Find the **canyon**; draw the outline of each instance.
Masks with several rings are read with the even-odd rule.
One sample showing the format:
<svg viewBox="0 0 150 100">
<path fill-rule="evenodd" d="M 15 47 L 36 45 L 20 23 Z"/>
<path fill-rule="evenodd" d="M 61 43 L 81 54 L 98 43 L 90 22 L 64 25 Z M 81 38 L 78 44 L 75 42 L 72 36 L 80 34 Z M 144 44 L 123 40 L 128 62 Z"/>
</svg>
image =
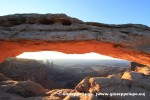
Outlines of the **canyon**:
<svg viewBox="0 0 150 100">
<path fill-rule="evenodd" d="M 31 59 L 11 58 L 7 58 L 4 62 L 0 63 L 0 100 L 136 100 L 149 100 L 150 90 L 150 68 L 147 66 L 140 67 L 136 66 L 136 70 L 132 71 L 131 71 L 130 67 L 123 68 L 122 64 L 121 67 L 117 66 L 117 68 L 112 66 L 113 67 L 106 67 L 107 65 L 106 63 L 105 66 L 101 65 L 97 67 L 95 71 L 89 70 L 89 68 L 85 66 L 81 67 L 77 65 L 74 66 L 76 67 L 68 66 L 66 67 L 54 65 L 50 63 L 50 66 L 46 64 L 46 65 L 40 61 L 33 60 Z M 119 96 L 111 95 L 114 93 L 140 93 L 143 95 L 139 95 L 131 96 L 133 95 L 125 96 Z M 102 95 L 96 95 L 99 94 L 104 94 Z M 112 65 L 114 65 L 113 62 Z M 89 67 L 92 68 L 94 67 Z"/>
</svg>

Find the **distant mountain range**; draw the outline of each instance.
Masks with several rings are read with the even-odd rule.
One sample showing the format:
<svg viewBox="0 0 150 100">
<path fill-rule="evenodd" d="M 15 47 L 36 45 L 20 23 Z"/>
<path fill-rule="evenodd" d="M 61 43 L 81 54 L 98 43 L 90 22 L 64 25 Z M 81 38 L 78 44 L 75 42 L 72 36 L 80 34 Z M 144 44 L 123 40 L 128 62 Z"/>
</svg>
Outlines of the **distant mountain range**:
<svg viewBox="0 0 150 100">
<path fill-rule="evenodd" d="M 126 66 L 126 67 L 130 65 L 130 62 L 125 60 L 100 60 L 86 59 L 46 59 L 50 62 L 54 62 L 52 63 L 66 67 L 74 66 L 74 65 L 89 66 L 98 65 L 99 66 L 100 65 L 107 66 L 118 67 L 116 66 L 120 67 L 121 65 Z M 43 60 L 44 62 L 47 60 Z"/>
</svg>

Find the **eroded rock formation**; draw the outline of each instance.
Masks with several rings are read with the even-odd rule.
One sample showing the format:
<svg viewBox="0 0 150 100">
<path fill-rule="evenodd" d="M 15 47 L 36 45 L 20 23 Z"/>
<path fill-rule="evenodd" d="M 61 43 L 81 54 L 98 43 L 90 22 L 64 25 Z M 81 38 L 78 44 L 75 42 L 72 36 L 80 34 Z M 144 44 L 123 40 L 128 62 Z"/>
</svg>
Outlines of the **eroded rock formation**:
<svg viewBox="0 0 150 100">
<path fill-rule="evenodd" d="M 150 33 L 150 29 L 148 26 L 137 24 L 112 25 L 90 22 L 84 22 L 75 18 L 68 17 L 67 15 L 61 14 L 44 14 L 46 15 L 38 14 L 16 14 L 14 15 L 0 16 L 0 42 L 1 46 L 0 51 L 0 61 L 4 60 L 7 57 L 12 56 L 16 56 L 24 52 L 40 51 L 47 50 L 60 51 L 66 53 L 81 53 L 94 52 L 114 57 L 134 61 L 146 65 L 150 65 Z"/>
<path fill-rule="evenodd" d="M 0 63 L 0 73 L 4 74 L 7 77 L 13 80 L 18 81 L 27 81 L 29 80 L 37 83 L 41 85 L 45 88 L 50 89 L 63 88 L 56 83 L 48 78 L 48 74 L 46 65 L 35 60 L 27 59 L 21 59 L 13 58 L 9 58 L 4 61 L 5 62 Z"/>
<path fill-rule="evenodd" d="M 121 77 L 114 75 L 110 75 L 107 77 L 96 77 L 86 78 L 81 81 L 76 87 L 76 90 L 80 92 L 93 93 L 105 93 L 102 95 L 98 95 L 101 97 L 102 97 L 107 100 L 149 100 L 150 98 L 150 75 L 147 75 L 147 69 L 149 69 L 150 70 L 150 68 L 146 68 L 145 70 L 143 69 L 139 69 L 140 73 L 135 71 L 127 72 L 124 73 Z M 144 93 L 142 97 L 142 95 L 131 96 L 133 95 L 119 96 L 113 95 L 113 93 Z M 108 95 L 103 95 L 106 93 L 110 94 Z M 150 73 L 150 71 L 148 72 Z"/>
<path fill-rule="evenodd" d="M 75 89 L 59 89 L 49 90 L 44 88 L 40 85 L 32 81 L 15 81 L 9 78 L 0 73 L 0 100 L 149 100 L 150 96 L 150 75 L 145 74 L 145 71 L 150 68 L 148 67 L 144 72 L 143 69 L 139 69 L 138 71 L 142 70 L 143 71 L 139 73 L 135 71 L 127 72 L 126 72 L 122 75 L 124 76 L 110 75 L 107 77 L 95 77 L 87 78 L 83 80 L 77 85 Z M 116 96 L 112 94 L 115 93 L 140 93 L 142 94 L 139 96 L 135 95 L 137 96 L 128 95 L 130 96 Z M 95 93 L 107 93 L 110 95 L 98 95 Z"/>
<path fill-rule="evenodd" d="M 0 72 L 0 100 L 97 100 L 95 99 L 91 99 L 94 98 L 94 95 L 93 95 L 89 97 L 88 96 L 83 94 L 83 93 L 77 92 L 76 90 L 68 89 L 59 89 L 49 90 L 44 88 L 40 85 L 32 81 L 15 81 L 10 79 L 6 77 L 2 74 Z M 78 94 L 82 94 L 80 97 L 80 95 L 78 96 L 73 96 L 73 95 L 71 96 L 66 94 L 73 94 L 71 93 Z"/>
<path fill-rule="evenodd" d="M 49 91 L 46 89 L 45 89 L 40 85 L 31 81 L 15 81 L 10 79 L 6 77 L 2 74 L 0 72 L 0 79 L 1 77 L 0 84 L 0 92 L 6 95 L 0 96 L 0 98 L 1 100 L 5 99 L 10 100 L 16 100 L 12 98 L 11 97 L 11 96 L 20 98 L 23 97 L 27 97 L 40 96 L 45 95 L 46 97 L 46 93 Z"/>
</svg>

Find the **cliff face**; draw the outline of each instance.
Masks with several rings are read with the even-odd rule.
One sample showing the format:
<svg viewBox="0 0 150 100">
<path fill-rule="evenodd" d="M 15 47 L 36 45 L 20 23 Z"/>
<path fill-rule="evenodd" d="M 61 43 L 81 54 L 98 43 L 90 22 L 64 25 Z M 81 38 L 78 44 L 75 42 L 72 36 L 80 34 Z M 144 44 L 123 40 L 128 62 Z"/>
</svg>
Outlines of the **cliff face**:
<svg viewBox="0 0 150 100">
<path fill-rule="evenodd" d="M 45 65 L 41 63 L 37 62 L 39 61 L 28 59 L 21 59 L 13 58 L 9 58 L 4 61 L 5 62 L 0 63 L 0 73 L 2 73 L 7 77 L 12 79 L 16 81 L 27 81 L 29 80 L 40 84 L 44 87 L 49 89 L 60 88 L 60 86 L 58 85 L 53 81 L 48 78 L 47 73 L 47 69 Z"/>
<path fill-rule="evenodd" d="M 10 56 L 16 56 L 24 52 L 33 51 L 41 51 L 45 50 L 54 51 L 60 51 L 66 53 L 81 53 L 94 52 L 114 57 L 134 61 L 146 65 L 150 65 L 150 33 L 150 28 L 146 26 L 137 24 L 112 25 L 98 23 L 90 22 L 84 22 L 75 18 L 68 17 L 67 15 L 61 14 L 44 14 L 46 15 L 38 14 L 16 14 L 14 15 L 0 16 L 0 42 L 1 46 L 0 51 L 1 56 L 0 59 L 1 61 Z"/>
</svg>

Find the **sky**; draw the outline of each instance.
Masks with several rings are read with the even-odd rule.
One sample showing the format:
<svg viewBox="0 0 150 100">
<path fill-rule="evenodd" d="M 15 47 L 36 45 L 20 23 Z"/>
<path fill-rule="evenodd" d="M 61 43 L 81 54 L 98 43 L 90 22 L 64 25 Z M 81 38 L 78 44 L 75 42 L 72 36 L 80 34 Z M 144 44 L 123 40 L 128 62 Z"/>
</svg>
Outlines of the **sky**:
<svg viewBox="0 0 150 100">
<path fill-rule="evenodd" d="M 48 13 L 64 13 L 72 17 L 75 17 L 80 19 L 84 21 L 88 21 L 104 23 L 113 24 L 120 24 L 131 23 L 144 24 L 150 26 L 150 0 L 1 0 L 0 5 L 0 13 L 1 17 L 3 15 L 18 13 L 39 13 L 43 14 Z"/>
<path fill-rule="evenodd" d="M 66 54 L 61 52 L 51 51 L 42 51 L 40 52 L 26 52 L 22 54 L 17 56 L 17 58 L 27 58 L 40 60 L 43 59 L 89 59 L 93 60 L 97 59 L 104 60 L 119 60 L 121 59 L 117 59 L 107 56 L 103 55 L 99 55 L 99 54 L 93 52 L 89 53 L 81 54 Z"/>
<path fill-rule="evenodd" d="M 0 16 L 11 14 L 22 13 L 38 13 L 42 14 L 51 13 L 55 14 L 58 13 L 63 13 L 68 15 L 72 17 L 75 17 L 83 21 L 90 22 L 95 22 L 111 24 L 125 24 L 130 23 L 139 24 L 143 24 L 149 26 L 150 26 L 150 0 L 1 0 L 0 5 Z M 26 57 L 32 57 L 36 54 L 33 53 L 33 56 L 31 53 Z M 98 57 L 96 54 L 95 58 L 105 58 L 104 56 Z M 24 53 L 24 56 L 22 54 L 21 58 L 26 56 L 26 53 Z M 58 52 L 59 58 L 61 58 L 59 54 Z M 40 53 L 38 57 L 41 57 Z M 81 58 L 83 57 L 79 56 L 77 57 Z M 44 56 L 48 55 L 49 54 L 45 54 Z M 94 52 L 93 55 L 95 55 Z"/>
</svg>

